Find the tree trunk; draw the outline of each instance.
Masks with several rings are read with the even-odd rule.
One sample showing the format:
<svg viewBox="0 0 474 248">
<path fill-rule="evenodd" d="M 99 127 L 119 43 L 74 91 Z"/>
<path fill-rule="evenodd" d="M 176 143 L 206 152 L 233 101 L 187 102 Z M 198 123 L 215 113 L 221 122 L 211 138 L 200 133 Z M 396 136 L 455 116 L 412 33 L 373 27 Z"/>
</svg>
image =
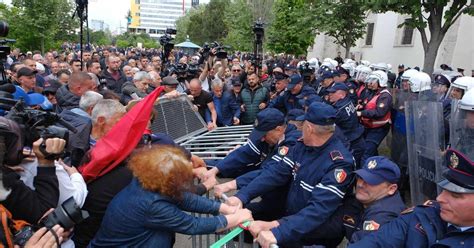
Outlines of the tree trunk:
<svg viewBox="0 0 474 248">
<path fill-rule="evenodd" d="M 349 54 L 350 56 L 350 51 L 351 45 L 350 44 L 346 44 L 345 49 L 345 57 L 343 58 L 350 58 L 350 57 Z"/>
<path fill-rule="evenodd" d="M 444 34 L 440 34 L 431 37 L 430 40 L 424 50 L 424 56 L 423 71 L 431 75 L 434 69 L 435 61 L 436 63 L 437 54 L 442 41 L 444 37 Z"/>
</svg>

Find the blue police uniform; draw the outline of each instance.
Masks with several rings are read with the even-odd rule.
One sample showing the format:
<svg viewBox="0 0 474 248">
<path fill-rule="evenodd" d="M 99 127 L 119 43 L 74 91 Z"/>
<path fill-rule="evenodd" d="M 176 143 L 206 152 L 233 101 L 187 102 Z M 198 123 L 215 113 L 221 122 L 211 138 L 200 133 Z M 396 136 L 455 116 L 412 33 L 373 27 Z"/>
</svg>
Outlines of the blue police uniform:
<svg viewBox="0 0 474 248">
<path fill-rule="evenodd" d="M 369 235 L 360 241 L 349 246 L 351 248 L 364 247 L 404 247 L 411 248 L 428 247 L 432 248 L 439 247 L 474 247 L 474 226 L 462 231 L 454 226 L 450 226 L 440 218 L 440 208 L 438 203 L 434 201 L 429 201 L 423 205 L 404 211 L 400 217 L 383 226 L 375 233 Z"/>
<path fill-rule="evenodd" d="M 285 120 L 283 113 L 274 108 L 266 108 L 258 113 L 256 119 L 256 125 L 249 136 L 247 143 L 229 154 L 222 160 L 218 162 L 216 166 L 222 177 L 235 178 L 250 171 L 258 169 L 262 161 L 264 161 L 273 148 L 267 143 L 262 141 L 262 137 L 269 131 L 279 126 L 284 124 Z"/>
<path fill-rule="evenodd" d="M 358 99 L 357 92 L 358 87 L 357 84 L 354 79 L 350 78 L 345 81 L 344 80 L 344 84 L 348 87 L 349 96 L 353 104 L 357 104 Z"/>
<path fill-rule="evenodd" d="M 427 201 L 423 205 L 403 211 L 400 217 L 384 225 L 375 233 L 369 235 L 358 242 L 348 246 L 352 248 L 363 247 L 428 247 L 432 248 L 439 247 L 474 247 L 474 226 L 470 226 L 458 227 L 444 221 L 440 216 L 441 208 L 439 203 L 435 201 Z M 448 168 L 443 174 L 444 180 L 438 183 L 439 187 L 446 191 L 458 194 L 474 194 L 474 164 L 470 159 L 458 151 L 449 148 L 446 152 L 446 157 Z M 450 205 L 453 211 L 462 211 L 455 203 L 460 200 L 456 197 L 451 197 L 450 201 L 444 203 Z M 444 196 L 440 195 L 438 199 L 445 202 Z"/>
<path fill-rule="evenodd" d="M 332 104 L 337 111 L 336 124 L 344 135 L 344 138 L 347 139 L 348 146 L 352 153 L 356 162 L 356 165 L 359 167 L 361 159 L 365 151 L 365 141 L 363 137 L 364 128 L 359 122 L 356 111 L 355 107 L 352 101 L 348 95 L 344 98 Z M 337 90 L 349 90 L 341 83 L 337 83 L 327 91 L 334 92 Z"/>
<path fill-rule="evenodd" d="M 279 149 L 278 153 L 273 156 L 259 176 L 235 195 L 245 204 L 254 198 L 283 185 L 290 184 L 286 204 L 286 216 L 278 220 L 279 226 L 271 230 L 276 238 L 279 244 L 293 244 L 297 242 L 307 243 L 303 240 L 309 234 L 322 225 L 335 211 L 342 202 L 346 191 L 351 185 L 351 173 L 354 167 L 354 162 L 351 154 L 337 137 L 333 135 L 322 145 L 317 147 L 306 146 L 302 141 L 298 141 L 294 146 L 287 149 Z M 333 125 L 336 114 L 332 107 L 324 103 L 316 102 L 311 104 L 304 118 L 312 123 L 320 125 Z"/>
<path fill-rule="evenodd" d="M 288 89 L 274 99 L 269 103 L 269 107 L 275 108 L 281 111 L 286 114 L 289 111 L 296 108 L 299 109 L 303 109 L 303 106 L 299 102 L 299 96 L 304 97 L 302 96 L 308 97 L 317 93 L 311 86 L 303 85 L 299 93 L 297 94 L 292 94 L 290 89 L 297 84 L 302 82 L 301 76 L 297 75 L 292 75 L 290 78 L 291 80 L 288 86 Z"/>
<path fill-rule="evenodd" d="M 285 209 L 285 202 L 288 190 L 288 185 L 284 185 L 262 195 L 261 197 L 261 201 L 248 204 L 246 207 L 253 212 L 251 213 L 255 219 L 270 221 L 282 217 Z M 267 158 L 273 157 L 281 149 L 286 149 L 293 146 L 302 135 L 301 131 L 297 130 L 295 126 L 291 124 L 288 124 L 285 134 L 285 139 L 268 154 Z M 260 168 L 249 172 L 236 178 L 237 189 L 241 189 L 248 185 L 251 181 L 259 176 L 263 170 L 264 170 L 268 167 L 270 159 L 267 159 L 262 162 Z"/>
</svg>

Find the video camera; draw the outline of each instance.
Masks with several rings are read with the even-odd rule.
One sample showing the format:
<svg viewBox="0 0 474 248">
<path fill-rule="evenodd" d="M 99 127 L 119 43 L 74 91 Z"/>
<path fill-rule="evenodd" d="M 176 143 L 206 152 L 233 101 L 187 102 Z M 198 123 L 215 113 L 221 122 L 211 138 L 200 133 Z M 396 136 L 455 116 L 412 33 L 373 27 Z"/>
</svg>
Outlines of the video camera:
<svg viewBox="0 0 474 248">
<path fill-rule="evenodd" d="M 160 37 L 159 41 L 161 45 L 163 48 L 162 58 L 163 64 L 166 64 L 171 51 L 174 47 L 174 39 L 172 36 L 172 35 L 176 35 L 177 31 L 175 30 L 177 29 L 167 28 L 164 35 Z"/>
<path fill-rule="evenodd" d="M 177 63 L 179 64 L 170 65 L 169 68 L 169 72 L 168 76 L 172 76 L 170 75 L 175 74 L 177 75 L 177 79 L 179 82 L 183 82 L 187 79 L 188 69 L 188 65 L 183 63 Z"/>
<path fill-rule="evenodd" d="M 215 56 L 220 59 L 227 59 L 228 54 L 226 50 L 224 49 L 228 49 L 231 47 L 221 45 L 216 41 L 215 41 L 210 44 L 206 42 L 205 44 L 204 42 L 202 53 L 201 51 L 201 56 L 205 61 L 210 55 Z M 214 53 L 212 53 L 211 50 L 214 49 L 217 51 Z"/>
<path fill-rule="evenodd" d="M 298 69 L 299 69 L 300 73 L 303 78 L 303 82 L 306 83 L 310 83 L 311 80 L 311 76 L 315 73 L 314 68 L 310 67 L 310 66 L 309 62 L 306 62 L 302 63 Z"/>
</svg>

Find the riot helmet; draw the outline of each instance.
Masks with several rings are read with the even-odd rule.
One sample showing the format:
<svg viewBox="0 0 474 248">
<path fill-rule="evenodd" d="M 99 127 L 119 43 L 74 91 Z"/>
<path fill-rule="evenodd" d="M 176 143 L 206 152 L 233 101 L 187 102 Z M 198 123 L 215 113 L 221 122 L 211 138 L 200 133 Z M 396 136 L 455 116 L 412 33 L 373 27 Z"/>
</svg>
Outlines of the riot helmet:
<svg viewBox="0 0 474 248">
<path fill-rule="evenodd" d="M 360 82 L 361 83 L 365 82 L 367 78 L 372 72 L 372 71 L 368 66 L 362 65 L 360 65 L 356 67 L 355 72 L 355 76 L 356 80 Z"/>
<path fill-rule="evenodd" d="M 366 82 L 368 84 L 372 83 L 377 82 L 379 86 L 380 87 L 384 88 L 387 87 L 387 82 L 388 80 L 387 73 L 383 71 L 379 70 L 373 72 L 367 77 Z"/>
<path fill-rule="evenodd" d="M 450 122 L 450 138 L 451 148 L 455 149 L 459 151 L 470 159 L 474 160 L 474 96 L 474 89 L 470 89 L 463 95 L 462 99 L 457 101 L 455 100 L 452 105 L 453 111 Z"/>
<path fill-rule="evenodd" d="M 412 76 L 408 79 L 410 86 L 410 88 L 411 92 L 416 93 L 432 89 L 431 88 L 431 80 L 430 76 L 426 73 L 422 72 L 418 72 Z"/>
<path fill-rule="evenodd" d="M 474 87 L 474 78 L 472 77 L 465 76 L 457 78 L 454 82 L 451 83 L 448 93 L 449 98 L 460 100 L 466 92 L 467 91 Z"/>
</svg>

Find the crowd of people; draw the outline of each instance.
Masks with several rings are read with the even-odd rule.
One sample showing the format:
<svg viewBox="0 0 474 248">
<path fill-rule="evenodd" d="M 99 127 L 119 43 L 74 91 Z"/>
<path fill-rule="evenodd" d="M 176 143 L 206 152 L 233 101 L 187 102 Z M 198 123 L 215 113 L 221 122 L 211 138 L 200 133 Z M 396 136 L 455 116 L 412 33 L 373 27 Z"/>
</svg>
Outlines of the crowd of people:
<svg viewBox="0 0 474 248">
<path fill-rule="evenodd" d="M 2 245 L 13 247 L 28 227 L 33 227 L 32 238 L 25 238 L 26 247 L 143 247 L 173 247 L 176 232 L 191 235 L 220 232 L 250 221 L 246 241 L 255 240 L 264 248 L 276 243 L 281 247 L 301 247 L 311 245 L 335 247 L 346 237 L 350 247 L 469 247 L 474 246 L 474 181 L 474 88 L 474 78 L 453 71 L 446 64 L 431 74 L 401 64 L 394 73 L 390 64 L 339 58 L 323 60 L 266 55 L 262 64 L 243 53 L 229 54 L 226 59 L 216 55 L 217 49 L 189 55 L 177 50 L 164 59 L 160 50 L 131 48 L 124 50 L 108 47 L 70 53 L 51 51 L 44 54 L 13 49 L 5 66 L 8 79 L 15 89 L 0 96 L 24 102 L 28 108 L 55 113 L 76 129 L 67 140 L 60 138 L 41 138 L 23 150 L 24 158 L 18 166 L 3 159 L 0 201 L 2 217 L 17 225 L 3 224 Z M 444 179 L 437 184 L 442 190 L 438 197 L 420 206 L 407 208 L 402 190 L 409 191 L 406 136 L 392 138 L 392 159 L 379 155 L 380 145 L 394 127 L 394 122 L 404 118 L 404 102 L 416 100 L 442 103 L 448 147 L 440 147 L 439 153 L 446 158 Z M 203 160 L 175 143 L 168 135 L 151 131 L 151 123 L 160 115 L 144 102 L 150 97 L 175 97 L 185 93 L 210 130 L 224 126 L 255 125 L 246 144 L 236 148 L 221 160 Z M 70 198 L 90 216 L 67 231 L 59 225 L 45 229 L 42 225 L 49 212 Z M 150 116 L 135 137 L 120 138 L 109 135 L 119 123 L 133 120 L 125 117 L 145 105 Z M 133 152 L 120 151 L 125 159 L 99 165 L 93 150 L 105 152 L 116 147 L 113 138 L 131 143 Z M 455 141 L 449 126 L 453 118 L 461 118 L 463 125 L 456 127 Z M 211 189 L 221 202 L 198 196 Z M 0 117 L 1 124 L 13 127 L 17 125 L 12 119 Z M 15 140 L 4 139 L 7 151 L 14 148 Z M 193 217 L 189 212 L 211 214 L 213 217 Z M 221 184 L 217 177 L 233 179 Z M 234 197 L 223 196 L 236 189 Z M 96 170 L 94 177 L 84 173 Z M 1 113 L 8 116 L 9 111 L 4 108 Z M 122 135 L 133 133 L 122 129 Z"/>
</svg>

